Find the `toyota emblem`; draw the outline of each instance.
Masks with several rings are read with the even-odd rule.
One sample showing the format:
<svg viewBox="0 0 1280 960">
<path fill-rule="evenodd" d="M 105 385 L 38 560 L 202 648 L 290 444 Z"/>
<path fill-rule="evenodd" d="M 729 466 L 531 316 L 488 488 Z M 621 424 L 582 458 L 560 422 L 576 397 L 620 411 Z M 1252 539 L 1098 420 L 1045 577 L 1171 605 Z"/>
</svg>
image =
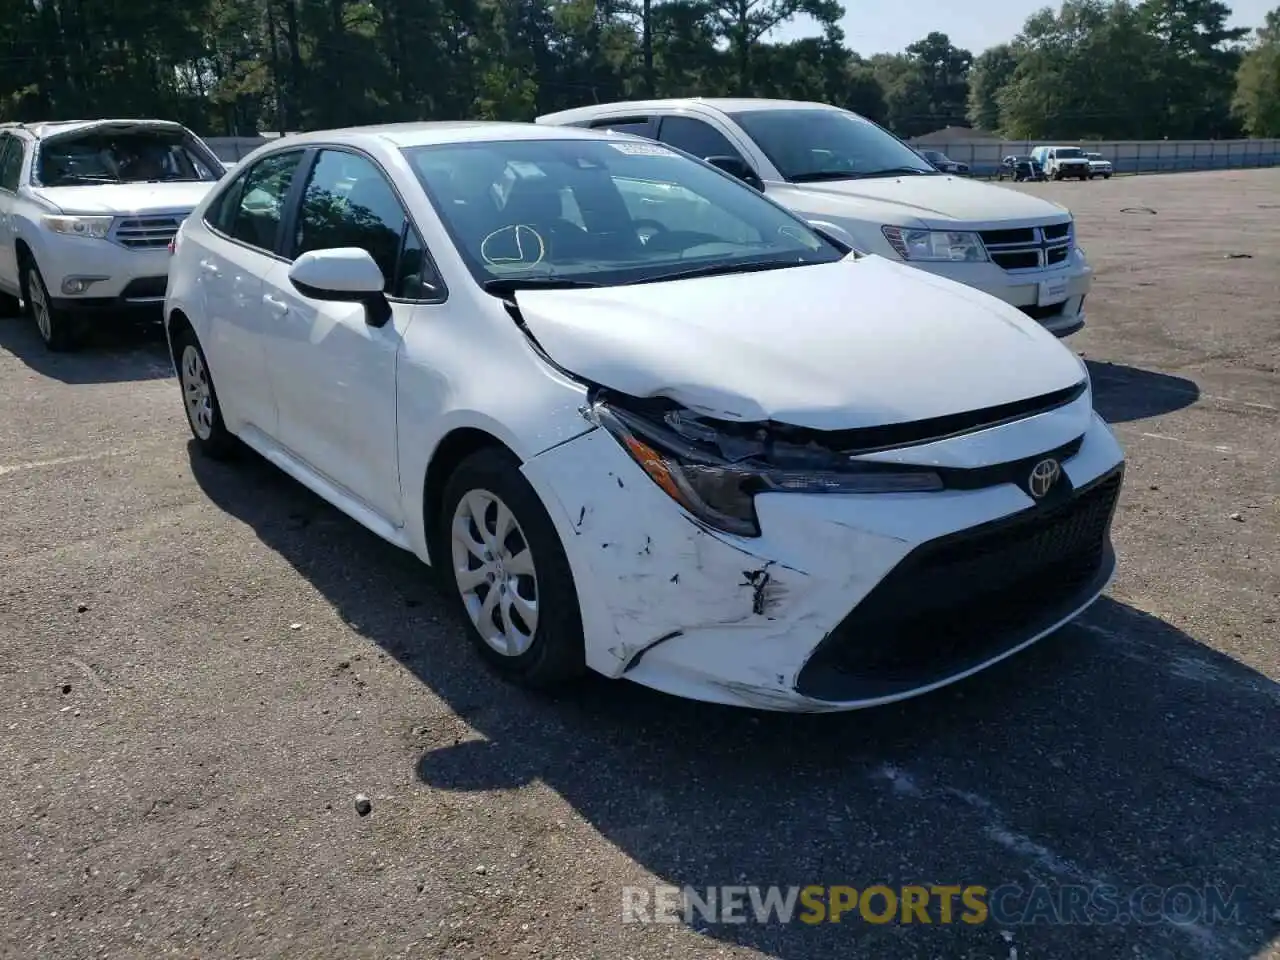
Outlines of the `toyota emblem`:
<svg viewBox="0 0 1280 960">
<path fill-rule="evenodd" d="M 1032 469 L 1028 481 L 1028 489 L 1032 496 L 1037 500 L 1041 499 L 1051 491 L 1061 475 L 1061 468 L 1058 461 L 1050 457 L 1037 463 Z"/>
</svg>

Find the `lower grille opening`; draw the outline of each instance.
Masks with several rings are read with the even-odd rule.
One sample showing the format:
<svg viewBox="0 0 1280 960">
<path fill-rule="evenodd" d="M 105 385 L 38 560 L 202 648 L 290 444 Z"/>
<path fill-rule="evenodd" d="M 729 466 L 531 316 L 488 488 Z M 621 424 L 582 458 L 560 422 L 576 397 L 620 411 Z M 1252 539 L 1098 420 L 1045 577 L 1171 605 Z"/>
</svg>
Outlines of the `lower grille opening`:
<svg viewBox="0 0 1280 960">
<path fill-rule="evenodd" d="M 121 292 L 120 296 L 124 299 L 132 299 L 164 297 L 166 292 L 167 276 L 137 278 L 129 282 Z"/>
<path fill-rule="evenodd" d="M 797 677 L 797 691 L 816 699 L 843 700 L 888 696 L 945 680 L 1013 648 L 1067 616 L 1099 590 L 1114 566 L 1109 530 L 1123 479 L 1121 468 L 1057 506 L 1032 508 L 1015 516 L 924 544 L 907 557 L 833 630 Z"/>
<path fill-rule="evenodd" d="M 1019 309 L 1034 320 L 1041 321 L 1053 318 L 1059 316 L 1064 312 L 1066 305 L 1066 300 L 1058 303 L 1045 306 L 1034 305 L 1024 306 Z"/>
<path fill-rule="evenodd" d="M 1004 269 L 1011 270 L 1038 269 L 1041 265 L 1038 252 L 1034 249 L 1014 252 L 993 252 L 989 255 L 994 263 Z"/>
</svg>

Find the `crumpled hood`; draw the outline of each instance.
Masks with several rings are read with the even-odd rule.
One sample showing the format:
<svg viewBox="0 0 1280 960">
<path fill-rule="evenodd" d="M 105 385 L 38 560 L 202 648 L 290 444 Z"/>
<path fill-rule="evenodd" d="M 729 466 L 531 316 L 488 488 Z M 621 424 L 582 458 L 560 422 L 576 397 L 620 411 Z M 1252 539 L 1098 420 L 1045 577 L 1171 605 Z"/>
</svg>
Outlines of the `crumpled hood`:
<svg viewBox="0 0 1280 960">
<path fill-rule="evenodd" d="M 635 397 L 667 397 L 697 412 L 724 420 L 775 421 L 816 429 L 844 429 L 904 422 L 978 409 L 1037 396 L 1078 383 L 1086 376 L 1078 359 L 1051 334 L 1017 310 L 972 288 L 873 256 L 824 265 L 660 283 L 577 290 L 524 290 L 514 295 L 528 329 L 553 361 L 584 379 Z"/>
<path fill-rule="evenodd" d="M 767 192 L 769 197 L 788 207 L 816 216 L 824 214 L 864 218 L 898 226 L 952 227 L 961 226 L 986 229 L 996 225 L 1008 226 L 1037 224 L 1069 217 L 1069 211 L 1061 205 L 1015 190 L 954 176 L 938 175 L 839 181 L 807 184 L 769 184 Z"/>
<path fill-rule="evenodd" d="M 187 213 L 197 205 L 215 184 L 211 182 L 162 182 L 158 183 L 109 183 L 35 188 L 33 192 L 42 199 L 56 206 L 64 213 L 74 214 L 127 216 L 177 212 Z"/>
</svg>

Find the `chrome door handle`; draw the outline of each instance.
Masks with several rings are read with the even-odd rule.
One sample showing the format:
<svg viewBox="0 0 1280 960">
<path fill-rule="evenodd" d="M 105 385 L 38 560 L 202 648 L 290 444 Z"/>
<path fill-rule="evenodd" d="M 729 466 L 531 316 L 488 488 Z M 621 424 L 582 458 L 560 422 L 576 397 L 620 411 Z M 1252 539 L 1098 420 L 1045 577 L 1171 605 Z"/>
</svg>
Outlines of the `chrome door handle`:
<svg viewBox="0 0 1280 960">
<path fill-rule="evenodd" d="M 270 295 L 263 295 L 262 302 L 270 308 L 276 314 L 282 316 L 287 314 L 289 308 L 285 302 Z"/>
<path fill-rule="evenodd" d="M 199 265 L 202 272 L 215 277 L 220 275 L 220 272 L 217 266 L 213 262 L 207 261 L 201 261 Z"/>
</svg>

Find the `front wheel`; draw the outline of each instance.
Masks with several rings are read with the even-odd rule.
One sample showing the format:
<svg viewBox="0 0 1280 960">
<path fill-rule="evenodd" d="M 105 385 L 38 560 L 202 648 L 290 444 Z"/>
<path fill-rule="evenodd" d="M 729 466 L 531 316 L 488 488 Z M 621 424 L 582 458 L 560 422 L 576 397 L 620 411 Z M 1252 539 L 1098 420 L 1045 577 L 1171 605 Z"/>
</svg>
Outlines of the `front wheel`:
<svg viewBox="0 0 1280 960">
<path fill-rule="evenodd" d="M 221 460 L 231 457 L 237 450 L 236 438 L 226 428 L 206 358 L 193 331 L 185 325 L 176 335 L 174 344 L 179 378 L 188 424 L 201 452 L 212 459 Z"/>
<path fill-rule="evenodd" d="M 66 352 L 76 349 L 79 344 L 78 330 L 72 317 L 65 312 L 54 307 L 46 285 L 38 268 L 32 259 L 27 261 L 23 275 L 23 296 L 28 304 L 39 333 L 47 349 L 53 352 Z"/>
<path fill-rule="evenodd" d="M 577 592 L 571 569 L 554 524 L 531 485 L 521 473 L 516 458 L 503 450 L 492 448 L 479 451 L 460 463 L 446 484 L 438 516 L 438 528 L 433 551 L 434 565 L 449 572 L 442 580 L 467 617 L 469 635 L 482 658 L 499 674 L 523 686 L 543 690 L 561 686 L 585 674 L 585 647 Z"/>
</svg>

